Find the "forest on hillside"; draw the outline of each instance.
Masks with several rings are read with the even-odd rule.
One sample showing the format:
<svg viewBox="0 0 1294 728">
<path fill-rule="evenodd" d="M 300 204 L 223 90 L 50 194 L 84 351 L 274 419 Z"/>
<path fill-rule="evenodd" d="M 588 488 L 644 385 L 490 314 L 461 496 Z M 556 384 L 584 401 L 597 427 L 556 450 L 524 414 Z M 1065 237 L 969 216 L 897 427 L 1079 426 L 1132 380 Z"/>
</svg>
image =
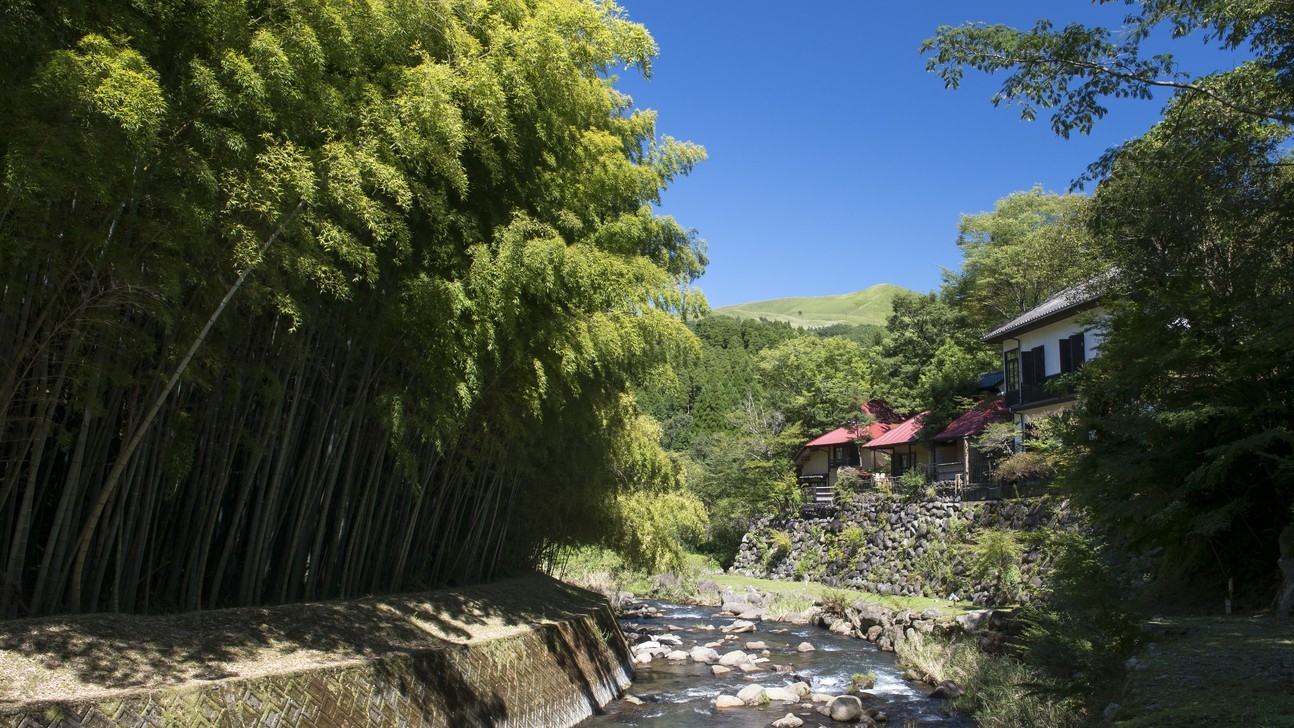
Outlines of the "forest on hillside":
<svg viewBox="0 0 1294 728">
<path fill-rule="evenodd" d="M 654 113 L 637 110 L 609 79 L 614 71 L 648 72 L 657 46 L 613 4 L 578 0 L 382 3 L 378 2 L 8 2 L 0 40 L 0 545 L 0 614 L 7 617 L 96 610 L 149 612 L 331 598 L 478 581 L 541 562 L 564 542 L 626 540 L 621 513 L 673 492 L 677 476 L 628 385 L 696 348 L 682 319 L 705 303 L 688 286 L 705 266 L 704 245 L 693 232 L 651 210 L 662 189 L 704 157 L 703 148 L 657 133 Z"/>
<path fill-rule="evenodd" d="M 1230 584 L 1259 602 L 1278 589 L 1281 534 L 1294 534 L 1294 185 L 1289 145 L 1294 103 L 1294 16 L 1278 2 L 1128 1 L 1127 30 L 972 25 L 939 28 L 923 49 L 931 70 L 954 88 L 967 71 L 1000 73 L 1004 85 L 994 99 L 1067 135 L 1100 123 L 1105 98 L 1171 93 L 1160 124 L 1093 162 L 1086 195 L 1022 190 L 949 231 L 963 255 L 937 292 L 899 296 L 884 331 L 844 326 L 803 332 L 781 324 L 710 317 L 693 283 L 708 263 L 698 233 L 654 211 L 662 190 L 705 158 L 703 148 L 659 133 L 654 116 L 615 88 L 617 72 L 649 73 L 656 44 L 613 3 L 588 0 L 456 0 L 379 4 L 327 0 L 19 2 L 0 14 L 0 542 L 0 616 L 13 617 L 96 610 L 154 612 L 352 596 L 479 581 L 549 562 L 571 544 L 602 544 L 645 566 L 676 564 L 684 546 L 730 554 L 750 517 L 793 507 L 797 491 L 790 459 L 805 440 L 856 418 L 859 403 L 876 397 L 907 413 L 932 408 L 931 428 L 972 398 L 974 377 L 1000 363 L 979 335 L 1072 283 L 1099 276 L 1106 331 L 1099 357 L 1068 381 L 1084 393 L 1059 439 L 1058 487 L 1090 514 L 1100 545 L 1165 567 L 1156 576 L 1219 594 Z M 1198 78 L 1139 45 L 1157 27 L 1248 51 L 1250 61 Z"/>
</svg>

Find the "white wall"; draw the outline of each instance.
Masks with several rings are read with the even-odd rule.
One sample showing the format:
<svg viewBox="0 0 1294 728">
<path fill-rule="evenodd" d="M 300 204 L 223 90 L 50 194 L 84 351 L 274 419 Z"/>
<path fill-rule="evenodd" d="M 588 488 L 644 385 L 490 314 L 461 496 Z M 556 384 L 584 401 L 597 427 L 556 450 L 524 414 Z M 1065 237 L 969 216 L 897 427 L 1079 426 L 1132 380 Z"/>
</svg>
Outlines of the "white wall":
<svg viewBox="0 0 1294 728">
<path fill-rule="evenodd" d="M 1060 355 L 1058 345 L 1059 340 L 1075 333 L 1084 332 L 1085 360 L 1091 360 L 1098 354 L 1102 336 L 1099 324 L 1101 309 L 1083 311 L 1072 318 L 1047 325 L 1020 335 L 1018 339 L 1010 338 L 1002 342 L 1002 349 L 1004 353 L 1015 349 L 1028 350 L 1038 346 L 1045 346 L 1044 363 L 1046 376 L 1060 374 Z M 1090 321 L 1095 314 L 1097 318 L 1097 324 L 1080 324 L 1079 321 Z"/>
</svg>

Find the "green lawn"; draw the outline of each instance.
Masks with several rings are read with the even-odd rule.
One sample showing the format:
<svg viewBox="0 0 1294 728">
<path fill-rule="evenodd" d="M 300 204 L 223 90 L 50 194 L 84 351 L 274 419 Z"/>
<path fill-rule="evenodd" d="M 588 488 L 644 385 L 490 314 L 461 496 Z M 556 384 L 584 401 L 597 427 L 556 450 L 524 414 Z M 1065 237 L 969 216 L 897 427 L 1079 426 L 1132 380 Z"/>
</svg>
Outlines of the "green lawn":
<svg viewBox="0 0 1294 728">
<path fill-rule="evenodd" d="M 1269 617 L 1239 616 L 1212 616 L 1204 617 L 1159 617 L 1148 623 L 1147 643 L 1129 676 L 1127 707 L 1116 716 L 1115 725 L 1125 728 L 1167 728 L 1171 726 L 1242 726 L 1256 728 L 1294 727 L 1294 620 Z"/>
<path fill-rule="evenodd" d="M 791 582 L 762 579 L 737 575 L 717 574 L 707 576 L 722 587 L 741 592 L 752 586 L 764 593 L 770 593 L 786 598 L 797 597 L 803 601 L 806 608 L 813 600 L 836 595 L 849 595 L 848 601 L 862 600 L 882 604 L 894 610 L 910 609 L 914 611 L 920 611 L 933 606 L 950 615 L 960 614 L 974 608 L 966 603 L 920 597 L 903 597 L 873 594 L 857 590 L 835 588 L 815 582 Z"/>
</svg>

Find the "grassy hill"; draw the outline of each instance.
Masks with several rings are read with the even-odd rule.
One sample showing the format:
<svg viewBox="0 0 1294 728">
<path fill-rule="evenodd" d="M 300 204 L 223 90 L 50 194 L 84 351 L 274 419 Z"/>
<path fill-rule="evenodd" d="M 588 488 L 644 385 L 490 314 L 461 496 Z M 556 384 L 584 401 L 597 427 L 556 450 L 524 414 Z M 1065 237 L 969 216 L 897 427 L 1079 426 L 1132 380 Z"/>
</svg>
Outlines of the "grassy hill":
<svg viewBox="0 0 1294 728">
<path fill-rule="evenodd" d="M 891 302 L 896 294 L 907 289 L 889 284 L 878 284 L 863 290 L 847 294 L 807 297 L 783 298 L 726 306 L 713 309 L 714 314 L 740 318 L 764 319 L 788 322 L 796 327 L 813 328 L 839 323 L 884 326 L 891 311 Z"/>
</svg>

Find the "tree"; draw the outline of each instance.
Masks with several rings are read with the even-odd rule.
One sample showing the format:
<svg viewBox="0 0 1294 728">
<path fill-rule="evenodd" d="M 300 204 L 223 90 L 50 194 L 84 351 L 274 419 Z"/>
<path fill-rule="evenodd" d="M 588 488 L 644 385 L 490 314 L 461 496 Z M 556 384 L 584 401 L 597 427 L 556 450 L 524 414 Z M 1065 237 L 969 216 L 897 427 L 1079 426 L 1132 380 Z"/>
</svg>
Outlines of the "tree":
<svg viewBox="0 0 1294 728">
<path fill-rule="evenodd" d="M 1036 187 L 998 200 L 993 211 L 963 216 L 959 224 L 957 243 L 964 259 L 959 272 L 945 271 L 941 297 L 965 313 L 971 325 L 982 331 L 987 331 L 1035 307 L 1061 290 L 1091 278 L 1103 271 L 1106 265 L 1094 256 L 1086 222 L 1087 197 L 1075 194 L 1053 194 Z"/>
<path fill-rule="evenodd" d="M 899 411 L 917 412 L 935 405 L 935 398 L 945 393 L 973 393 L 976 374 L 993 367 L 995 360 L 986 346 L 978 340 L 983 331 L 974 325 L 960 308 L 946 302 L 935 293 L 923 294 L 901 293 L 894 298 L 893 311 L 887 321 L 887 335 L 880 346 L 881 370 L 886 375 L 878 379 L 884 383 L 882 397 Z M 979 369 L 978 373 L 962 378 L 970 369 Z"/>
<path fill-rule="evenodd" d="M 607 79 L 613 67 L 649 70 L 657 46 L 615 3 L 572 0 L 360 4 L 331 0 L 304 2 L 23 2 L 6 5 L 0 95 L 0 480 L 0 611 L 5 617 L 85 610 L 153 611 L 329 598 L 479 580 L 540 562 L 553 548 L 574 541 L 631 544 L 618 520 L 651 497 L 679 492 L 683 474 L 660 449 L 658 430 L 644 425 L 630 388 L 698 352 L 684 321 L 705 309 L 691 283 L 706 265 L 703 241 L 676 221 L 651 212 L 663 188 L 704 158 L 704 149 L 657 133 L 655 114 L 640 110 Z"/>
<path fill-rule="evenodd" d="M 1146 97 L 1157 87 L 1175 92 L 1162 120 L 1146 135 L 1106 154 L 1088 173 L 1100 181 L 1089 212 L 1094 252 L 1118 272 L 1106 282 L 1107 330 L 1100 355 L 1079 377 L 1084 395 L 1069 442 L 1082 445 L 1069 485 L 1099 520 L 1136 548 L 1166 551 L 1162 564 L 1184 577 L 1218 588 L 1232 577 L 1258 595 L 1270 592 L 1279 531 L 1294 518 L 1294 374 L 1288 356 L 1294 319 L 1294 250 L 1289 245 L 1294 209 L 1287 144 L 1294 105 L 1294 17 L 1283 3 L 1263 2 L 1232 3 L 1156 0 L 1134 3 L 1122 41 L 1113 44 L 1109 30 L 1071 26 L 1057 31 L 1044 21 L 1030 31 L 978 25 L 942 29 L 925 46 L 932 68 L 954 87 L 965 68 L 1010 72 L 994 101 L 1019 104 L 1028 119 L 1040 108 L 1053 108 L 1052 125 L 1060 134 L 1086 130 L 1105 113 L 1104 96 Z M 1254 58 L 1230 70 L 1190 80 L 1168 55 L 1142 58 L 1140 45 L 1160 23 L 1181 37 L 1198 32 L 1228 48 L 1248 48 Z"/>
<path fill-rule="evenodd" d="M 767 393 L 773 407 L 784 414 L 787 420 L 799 424 L 805 432 L 822 432 L 839 427 L 857 417 L 860 404 L 870 399 L 874 386 L 873 365 L 866 351 L 856 341 L 843 337 L 820 337 L 803 335 L 762 351 L 757 362 L 760 383 Z"/>
</svg>

